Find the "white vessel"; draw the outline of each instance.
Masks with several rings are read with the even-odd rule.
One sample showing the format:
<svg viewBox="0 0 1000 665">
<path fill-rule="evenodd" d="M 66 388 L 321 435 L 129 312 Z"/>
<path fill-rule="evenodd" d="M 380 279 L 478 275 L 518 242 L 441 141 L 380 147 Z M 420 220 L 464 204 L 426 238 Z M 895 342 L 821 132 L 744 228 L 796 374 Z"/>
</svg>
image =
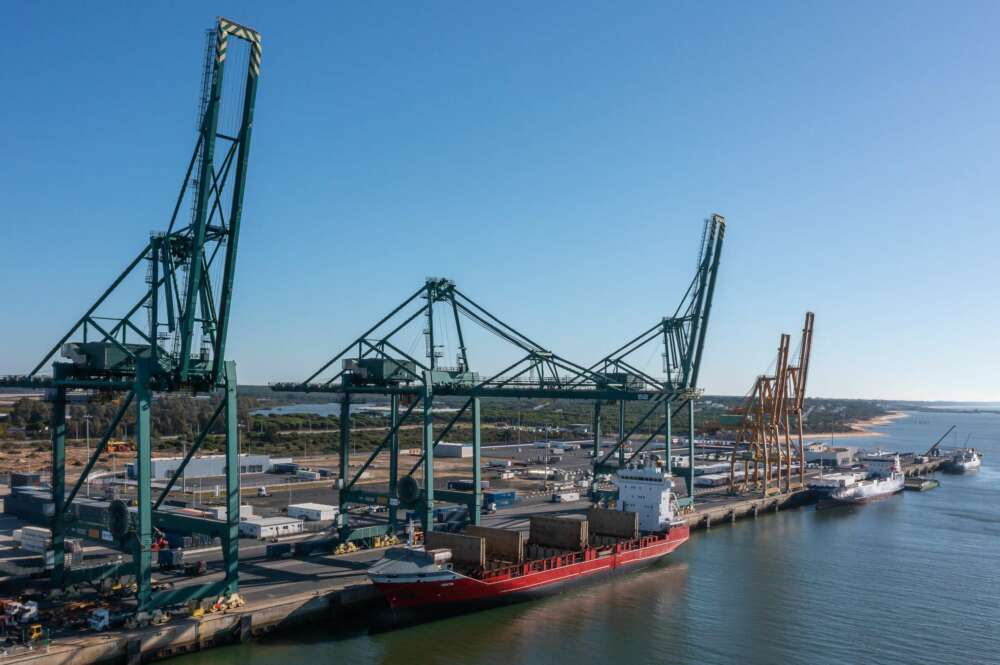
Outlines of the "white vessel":
<svg viewBox="0 0 1000 665">
<path fill-rule="evenodd" d="M 975 449 L 969 448 L 965 448 L 957 451 L 948 465 L 948 470 L 959 473 L 976 470 L 981 466 L 981 457 Z"/>
<path fill-rule="evenodd" d="M 838 504 L 855 504 L 864 503 L 870 500 L 894 494 L 904 490 L 905 477 L 897 454 L 890 464 L 883 468 L 874 469 L 870 478 L 834 490 L 829 496 L 829 501 Z"/>
</svg>

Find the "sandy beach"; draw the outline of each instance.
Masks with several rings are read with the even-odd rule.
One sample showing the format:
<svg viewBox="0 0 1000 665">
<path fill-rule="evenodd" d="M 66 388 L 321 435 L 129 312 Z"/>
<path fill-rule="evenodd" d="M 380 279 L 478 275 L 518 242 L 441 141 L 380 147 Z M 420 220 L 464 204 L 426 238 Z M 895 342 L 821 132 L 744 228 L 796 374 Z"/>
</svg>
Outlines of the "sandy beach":
<svg viewBox="0 0 1000 665">
<path fill-rule="evenodd" d="M 807 434 L 804 438 L 808 438 L 812 440 L 852 438 L 863 437 L 880 437 L 886 435 L 881 432 L 873 431 L 869 428 L 888 424 L 896 420 L 908 417 L 908 413 L 900 411 L 893 411 L 884 415 L 869 419 L 861 420 L 850 423 L 851 432 L 817 433 L 815 432 Z"/>
</svg>

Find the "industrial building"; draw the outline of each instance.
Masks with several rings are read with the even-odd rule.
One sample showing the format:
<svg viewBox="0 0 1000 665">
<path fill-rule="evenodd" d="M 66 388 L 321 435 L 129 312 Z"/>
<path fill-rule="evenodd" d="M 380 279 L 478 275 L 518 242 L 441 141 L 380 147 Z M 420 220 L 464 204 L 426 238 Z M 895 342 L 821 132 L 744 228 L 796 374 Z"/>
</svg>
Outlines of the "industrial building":
<svg viewBox="0 0 1000 665">
<path fill-rule="evenodd" d="M 911 453 L 900 453 L 878 452 L 861 457 L 860 461 L 866 469 L 874 473 L 881 474 L 888 474 L 897 463 L 902 464 L 914 464 L 914 455 Z"/>
<path fill-rule="evenodd" d="M 303 532 L 303 520 L 289 517 L 253 517 L 239 523 L 239 532 L 241 536 L 259 539 L 271 538 L 281 536 L 298 534 Z"/>
<path fill-rule="evenodd" d="M 339 512 L 338 507 L 326 504 L 310 503 L 300 503 L 287 506 L 287 514 L 289 518 L 295 518 L 307 521 L 321 521 L 334 520 Z"/>
<path fill-rule="evenodd" d="M 204 506 L 202 510 L 212 516 L 212 518 L 222 521 L 226 521 L 228 511 L 226 506 Z M 241 504 L 239 508 L 240 520 L 244 520 L 252 518 L 254 515 L 253 505 Z"/>
<path fill-rule="evenodd" d="M 821 443 L 815 443 L 805 447 L 805 459 L 807 463 L 820 463 L 824 466 L 842 467 L 849 466 L 853 463 L 858 451 L 857 447 L 852 447 L 842 446 L 834 447 Z"/>
<path fill-rule="evenodd" d="M 434 453 L 437 457 L 454 458 L 471 458 L 473 455 L 473 446 L 470 444 L 441 442 L 436 447 Z"/>
<path fill-rule="evenodd" d="M 199 478 L 220 477 L 226 475 L 226 455 L 210 455 L 193 457 L 184 469 L 184 477 L 188 479 Z M 240 474 L 262 473 L 270 472 L 277 461 L 273 461 L 269 455 L 240 454 Z M 152 480 L 169 480 L 181 466 L 184 457 L 173 457 L 153 458 L 150 463 Z M 127 469 L 129 478 L 136 479 L 135 464 L 128 464 Z"/>
</svg>

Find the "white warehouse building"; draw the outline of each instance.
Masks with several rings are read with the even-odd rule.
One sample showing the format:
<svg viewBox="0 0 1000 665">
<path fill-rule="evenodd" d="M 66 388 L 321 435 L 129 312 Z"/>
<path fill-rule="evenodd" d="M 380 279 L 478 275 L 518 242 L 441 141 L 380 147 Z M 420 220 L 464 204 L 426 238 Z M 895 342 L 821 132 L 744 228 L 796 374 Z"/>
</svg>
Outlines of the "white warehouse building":
<svg viewBox="0 0 1000 665">
<path fill-rule="evenodd" d="M 434 448 L 433 453 L 435 457 L 450 458 L 471 458 L 473 455 L 473 445 L 465 443 L 458 443 L 440 442 Z"/>
<path fill-rule="evenodd" d="M 221 477 L 226 474 L 226 463 L 225 456 L 221 454 L 193 457 L 190 461 L 184 471 L 184 476 L 189 479 L 196 478 Z M 152 458 L 151 463 L 151 479 L 156 480 L 169 480 L 175 473 L 183 460 L 182 456 L 172 457 Z M 269 455 L 253 454 L 241 454 L 239 458 L 240 462 L 240 474 L 269 472 L 274 464 Z M 132 478 L 136 478 L 135 464 L 129 464 L 127 468 L 128 476 Z"/>
<path fill-rule="evenodd" d="M 271 538 L 281 536 L 298 534 L 303 532 L 303 520 L 287 517 L 252 517 L 239 523 L 239 532 L 241 536 L 259 539 Z"/>
<path fill-rule="evenodd" d="M 340 509 L 336 506 L 316 503 L 301 503 L 288 505 L 287 510 L 288 517 L 301 519 L 307 521 L 318 521 L 335 520 Z"/>
</svg>

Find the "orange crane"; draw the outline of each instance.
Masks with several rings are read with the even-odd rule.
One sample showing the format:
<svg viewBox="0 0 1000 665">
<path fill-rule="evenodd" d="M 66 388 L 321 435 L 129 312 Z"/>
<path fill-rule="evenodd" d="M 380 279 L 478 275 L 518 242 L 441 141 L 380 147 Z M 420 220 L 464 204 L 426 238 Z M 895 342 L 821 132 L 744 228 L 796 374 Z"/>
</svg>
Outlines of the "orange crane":
<svg viewBox="0 0 1000 665">
<path fill-rule="evenodd" d="M 797 365 L 789 365 L 790 334 L 780 335 L 774 374 L 758 376 L 743 406 L 734 410 L 738 418 L 730 471 L 730 491 L 761 491 L 765 496 L 797 490 L 804 485 L 803 408 L 812 342 L 814 314 L 807 311 Z M 792 444 L 792 422 L 793 416 L 797 430 L 797 447 Z M 798 481 L 792 481 L 793 466 L 798 463 Z"/>
<path fill-rule="evenodd" d="M 803 407 L 805 397 L 812 343 L 815 314 L 807 311 L 800 344 L 798 365 L 788 367 L 788 376 L 789 386 L 788 393 L 790 397 L 786 404 L 786 440 L 790 433 L 789 420 L 794 417 L 797 429 L 798 487 L 805 486 L 805 464 L 803 438 Z M 789 465 L 788 487 L 793 488 L 791 481 L 791 465 Z M 791 457 L 790 449 L 787 456 Z"/>
</svg>

